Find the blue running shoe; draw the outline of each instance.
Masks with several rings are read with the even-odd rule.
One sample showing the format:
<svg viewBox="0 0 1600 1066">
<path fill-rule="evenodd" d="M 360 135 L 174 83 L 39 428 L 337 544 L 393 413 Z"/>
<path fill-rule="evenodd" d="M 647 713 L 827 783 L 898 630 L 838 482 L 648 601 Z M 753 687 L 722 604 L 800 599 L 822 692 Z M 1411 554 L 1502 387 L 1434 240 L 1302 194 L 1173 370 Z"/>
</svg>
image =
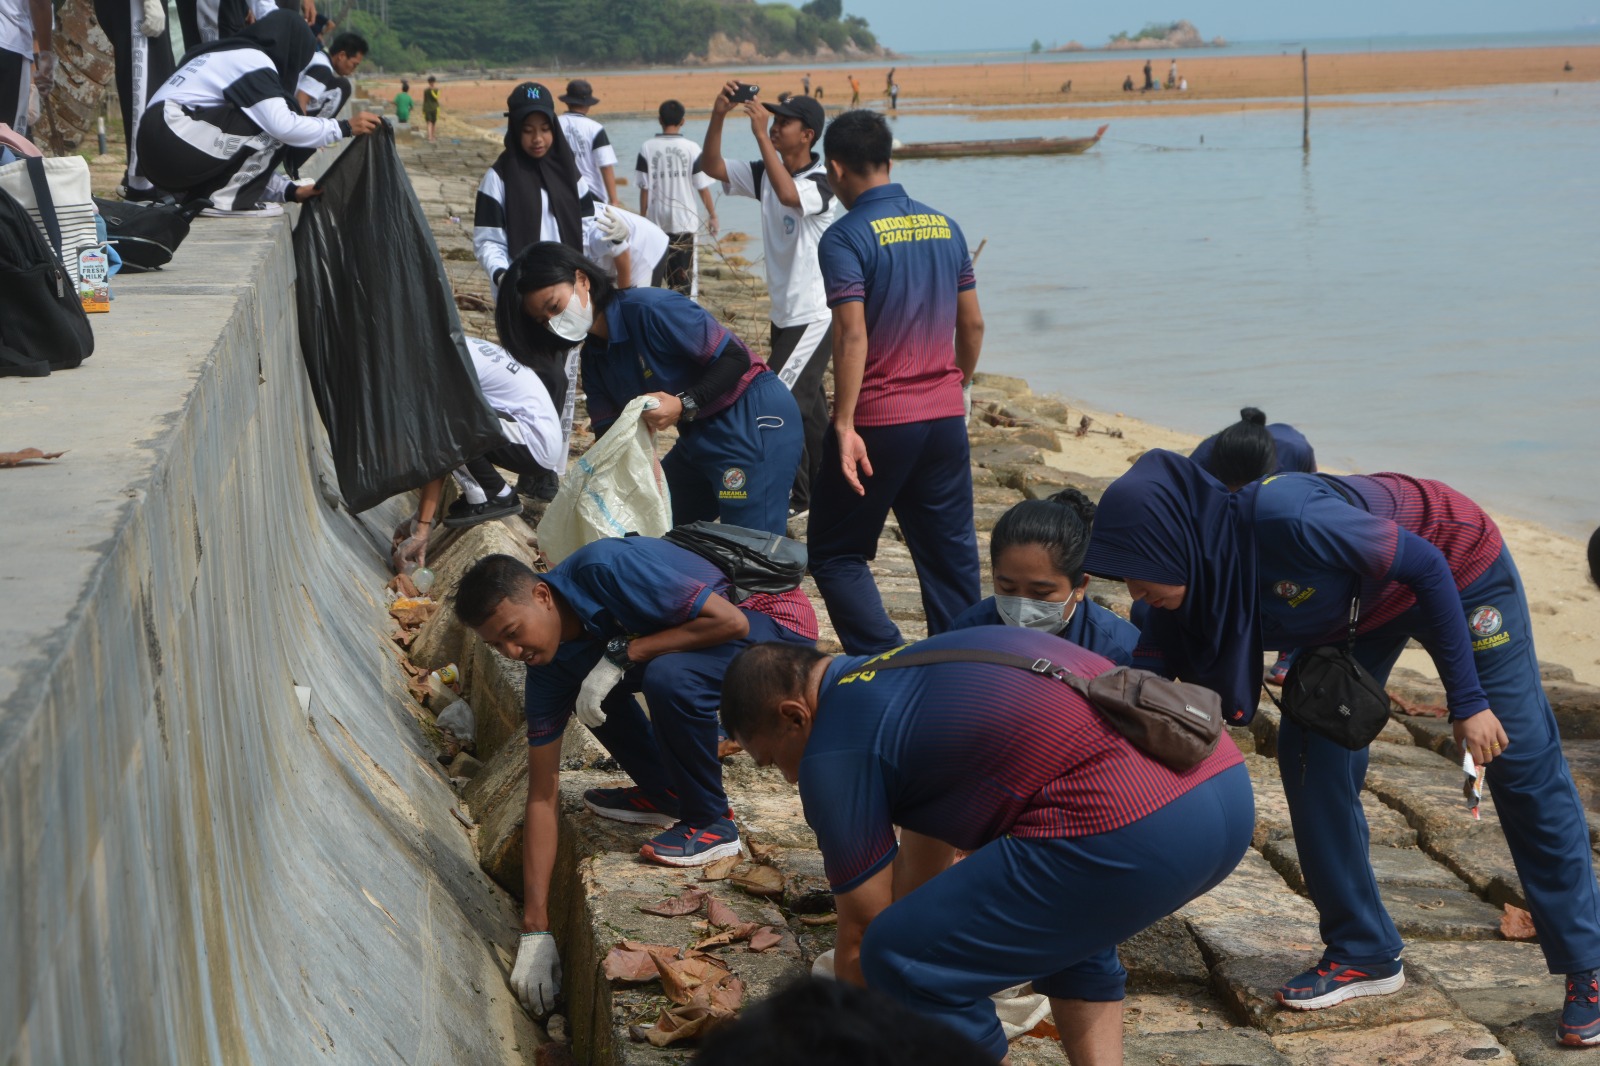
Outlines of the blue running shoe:
<svg viewBox="0 0 1600 1066">
<path fill-rule="evenodd" d="M 625 823 L 670 828 L 678 822 L 676 798 L 670 795 L 659 800 L 652 800 L 641 787 L 628 787 L 587 789 L 583 795 L 585 806 L 592 812 L 602 817 Z"/>
<path fill-rule="evenodd" d="M 1567 975 L 1566 1000 L 1557 1034 L 1559 1043 L 1568 1046 L 1590 1046 L 1600 1043 L 1600 981 L 1596 978 L 1600 971 L 1590 970 Z"/>
<path fill-rule="evenodd" d="M 694 828 L 683 822 L 678 823 L 642 846 L 639 852 L 645 859 L 666 865 L 681 867 L 699 867 L 741 852 L 737 827 L 730 818 L 723 817 L 704 828 Z"/>
<path fill-rule="evenodd" d="M 1402 963 L 1398 960 L 1374 966 L 1351 966 L 1324 960 L 1313 969 L 1294 977 L 1278 990 L 1277 999 L 1281 1005 L 1298 1010 L 1314 1010 L 1329 1007 L 1353 998 L 1390 994 L 1402 988 L 1405 982 Z"/>
</svg>

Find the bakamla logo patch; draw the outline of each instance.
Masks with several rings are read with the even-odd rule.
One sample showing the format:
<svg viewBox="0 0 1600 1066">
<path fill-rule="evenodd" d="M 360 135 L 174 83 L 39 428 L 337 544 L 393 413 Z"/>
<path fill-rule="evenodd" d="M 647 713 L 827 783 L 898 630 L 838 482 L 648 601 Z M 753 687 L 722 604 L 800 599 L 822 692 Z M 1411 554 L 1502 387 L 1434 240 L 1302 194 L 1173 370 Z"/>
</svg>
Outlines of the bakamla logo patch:
<svg viewBox="0 0 1600 1066">
<path fill-rule="evenodd" d="M 1469 627 L 1474 635 L 1479 638 L 1492 636 L 1502 630 L 1503 620 L 1501 613 L 1492 606 L 1484 605 L 1476 608 L 1471 611 L 1468 619 Z"/>
</svg>

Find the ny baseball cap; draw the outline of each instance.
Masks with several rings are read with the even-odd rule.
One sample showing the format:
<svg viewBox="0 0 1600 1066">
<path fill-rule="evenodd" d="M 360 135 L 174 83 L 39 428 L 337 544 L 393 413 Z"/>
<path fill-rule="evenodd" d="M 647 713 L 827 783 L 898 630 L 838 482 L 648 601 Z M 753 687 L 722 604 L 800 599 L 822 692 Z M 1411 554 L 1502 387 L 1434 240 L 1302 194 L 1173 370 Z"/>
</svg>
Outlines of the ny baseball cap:
<svg viewBox="0 0 1600 1066">
<path fill-rule="evenodd" d="M 823 106 L 814 99 L 804 96 L 795 96 L 780 104 L 764 103 L 764 107 L 772 114 L 799 119 L 813 132 L 819 143 L 822 136 L 825 123 L 825 112 Z"/>
<path fill-rule="evenodd" d="M 514 130 L 530 113 L 541 112 L 554 118 L 555 113 L 554 102 L 548 89 L 539 83 L 525 82 L 516 86 L 507 97 L 507 114 L 511 126 Z"/>
</svg>

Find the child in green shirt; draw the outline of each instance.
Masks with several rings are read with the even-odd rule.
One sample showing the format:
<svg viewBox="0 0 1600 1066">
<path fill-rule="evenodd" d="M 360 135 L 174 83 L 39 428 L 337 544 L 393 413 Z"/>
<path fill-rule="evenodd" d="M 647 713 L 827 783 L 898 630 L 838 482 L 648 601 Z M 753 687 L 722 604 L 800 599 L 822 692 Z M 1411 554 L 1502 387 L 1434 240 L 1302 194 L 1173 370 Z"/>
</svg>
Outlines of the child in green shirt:
<svg viewBox="0 0 1600 1066">
<path fill-rule="evenodd" d="M 414 100 L 409 94 L 409 81 L 402 80 L 399 94 L 394 97 L 393 101 L 397 121 L 402 124 L 408 123 L 410 114 L 414 106 Z"/>
</svg>

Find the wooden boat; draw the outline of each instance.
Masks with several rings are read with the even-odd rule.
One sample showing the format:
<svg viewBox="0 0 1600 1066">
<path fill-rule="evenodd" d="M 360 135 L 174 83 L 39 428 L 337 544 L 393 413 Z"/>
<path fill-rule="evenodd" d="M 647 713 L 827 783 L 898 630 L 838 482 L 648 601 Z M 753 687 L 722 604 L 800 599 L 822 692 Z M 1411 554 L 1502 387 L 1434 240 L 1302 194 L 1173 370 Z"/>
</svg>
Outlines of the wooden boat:
<svg viewBox="0 0 1600 1066">
<path fill-rule="evenodd" d="M 1073 154 L 1084 153 L 1098 143 L 1109 125 L 1101 125 L 1092 137 L 1070 138 L 1045 138 L 1041 137 L 994 140 L 927 142 L 898 145 L 892 151 L 895 160 L 951 158 L 970 156 L 1019 156 Z"/>
</svg>

